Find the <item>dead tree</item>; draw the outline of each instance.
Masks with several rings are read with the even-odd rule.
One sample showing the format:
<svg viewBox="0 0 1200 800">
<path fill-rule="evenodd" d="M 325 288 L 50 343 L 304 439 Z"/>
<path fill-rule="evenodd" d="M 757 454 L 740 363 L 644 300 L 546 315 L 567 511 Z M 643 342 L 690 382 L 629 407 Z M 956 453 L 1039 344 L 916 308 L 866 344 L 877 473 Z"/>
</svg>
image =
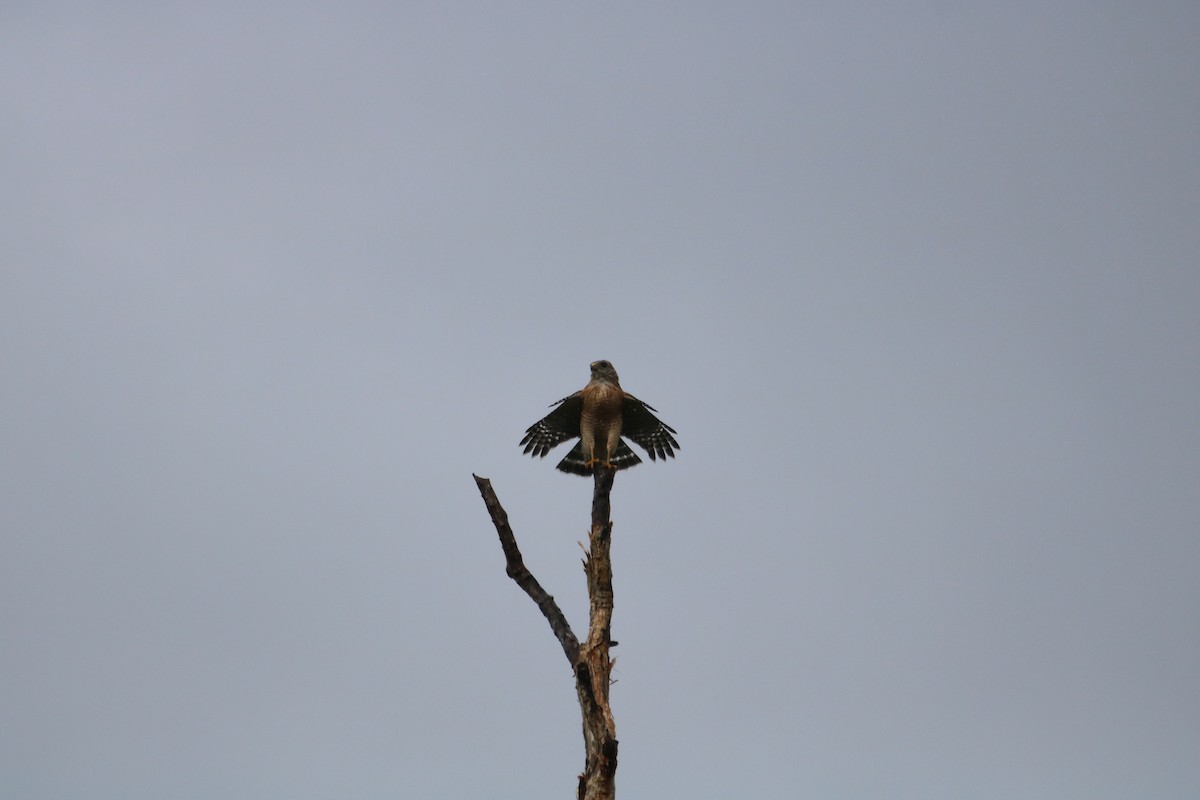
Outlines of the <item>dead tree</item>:
<svg viewBox="0 0 1200 800">
<path fill-rule="evenodd" d="M 589 596 L 589 624 L 586 639 L 581 645 L 557 604 L 525 566 L 507 517 L 488 479 L 473 475 L 497 531 L 507 564 L 507 573 L 532 599 L 547 619 L 573 670 L 582 717 L 586 759 L 583 773 L 579 777 L 578 800 L 614 800 L 618 744 L 609 698 L 611 664 L 609 651 L 612 644 L 610 630 L 613 607 L 611 552 L 610 494 L 616 470 L 599 466 L 594 473 L 594 490 L 589 544 L 583 561 Z"/>
</svg>

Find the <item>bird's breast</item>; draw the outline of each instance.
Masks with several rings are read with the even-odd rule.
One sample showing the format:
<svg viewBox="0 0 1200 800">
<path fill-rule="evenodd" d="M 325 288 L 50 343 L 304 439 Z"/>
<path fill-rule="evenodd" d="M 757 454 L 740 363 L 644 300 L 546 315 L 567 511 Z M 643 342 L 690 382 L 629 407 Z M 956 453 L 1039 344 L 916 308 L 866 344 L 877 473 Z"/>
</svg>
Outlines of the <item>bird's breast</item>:
<svg viewBox="0 0 1200 800">
<path fill-rule="evenodd" d="M 623 395 L 619 387 L 607 384 L 597 384 L 592 390 L 586 393 L 583 398 L 581 417 L 581 424 L 592 429 L 607 429 L 614 424 L 620 424 L 622 409 L 622 403 Z"/>
</svg>

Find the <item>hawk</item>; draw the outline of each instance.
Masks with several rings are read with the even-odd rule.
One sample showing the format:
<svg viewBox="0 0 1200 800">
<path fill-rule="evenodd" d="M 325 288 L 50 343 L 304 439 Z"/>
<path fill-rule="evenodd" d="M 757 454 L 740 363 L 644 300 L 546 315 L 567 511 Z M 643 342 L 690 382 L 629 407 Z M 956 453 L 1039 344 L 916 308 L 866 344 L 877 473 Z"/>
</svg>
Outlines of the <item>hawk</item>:
<svg viewBox="0 0 1200 800">
<path fill-rule="evenodd" d="M 525 454 L 542 458 L 559 443 L 577 437 L 581 439 L 556 467 L 561 471 L 584 476 L 591 475 L 596 464 L 617 470 L 629 468 L 643 462 L 621 437 L 626 436 L 647 451 L 651 459 L 671 457 L 680 446 L 673 436 L 675 430 L 654 416 L 652 407 L 621 389 L 616 371 L 610 362 L 603 360 L 591 363 L 591 380 L 583 389 L 553 404 L 556 408 L 545 417 L 528 428 L 521 442 Z"/>
</svg>

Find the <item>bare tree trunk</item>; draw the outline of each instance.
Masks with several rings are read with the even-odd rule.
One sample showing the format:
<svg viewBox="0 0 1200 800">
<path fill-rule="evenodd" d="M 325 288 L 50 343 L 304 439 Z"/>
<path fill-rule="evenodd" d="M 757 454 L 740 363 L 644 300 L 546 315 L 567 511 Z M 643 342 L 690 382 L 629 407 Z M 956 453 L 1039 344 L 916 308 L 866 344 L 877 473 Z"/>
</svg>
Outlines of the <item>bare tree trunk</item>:
<svg viewBox="0 0 1200 800">
<path fill-rule="evenodd" d="M 610 494 L 616 470 L 596 467 L 589 545 L 583 562 L 588 584 L 590 617 L 587 638 L 581 645 L 555 602 L 525 566 L 506 514 L 487 479 L 473 475 L 498 533 L 506 559 L 507 573 L 535 602 L 546 618 L 572 666 L 582 715 L 585 750 L 585 768 L 579 779 L 578 800 L 614 800 L 618 744 L 613 716 L 609 705 L 611 626 L 613 605 L 611 550 Z"/>
<path fill-rule="evenodd" d="M 578 800 L 612 800 L 615 796 L 615 777 L 618 743 L 616 737 L 615 724 L 609 703 L 611 663 L 609 654 L 613 605 L 611 549 L 610 493 L 616 471 L 598 467 L 596 471 L 588 552 L 584 560 L 589 596 L 589 630 L 574 666 L 577 692 L 582 712 L 586 756 L 585 769 L 579 780 Z"/>
</svg>

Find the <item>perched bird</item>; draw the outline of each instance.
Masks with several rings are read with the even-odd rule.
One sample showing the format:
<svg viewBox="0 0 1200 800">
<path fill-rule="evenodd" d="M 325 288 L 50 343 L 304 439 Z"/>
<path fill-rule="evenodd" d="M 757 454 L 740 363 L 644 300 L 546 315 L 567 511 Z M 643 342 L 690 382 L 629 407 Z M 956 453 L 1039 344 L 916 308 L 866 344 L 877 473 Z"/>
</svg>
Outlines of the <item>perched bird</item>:
<svg viewBox="0 0 1200 800">
<path fill-rule="evenodd" d="M 591 363 L 591 380 L 583 389 L 553 404 L 556 408 L 541 420 L 528 428 L 521 442 L 525 454 L 542 457 L 560 443 L 576 437 L 581 439 L 556 467 L 559 471 L 588 476 L 597 464 L 619 470 L 638 465 L 642 460 L 621 437 L 626 436 L 647 451 L 651 459 L 671 457 L 680 446 L 672 435 L 675 431 L 652 414 L 655 409 L 621 389 L 616 371 L 610 362 L 602 360 Z"/>
</svg>

